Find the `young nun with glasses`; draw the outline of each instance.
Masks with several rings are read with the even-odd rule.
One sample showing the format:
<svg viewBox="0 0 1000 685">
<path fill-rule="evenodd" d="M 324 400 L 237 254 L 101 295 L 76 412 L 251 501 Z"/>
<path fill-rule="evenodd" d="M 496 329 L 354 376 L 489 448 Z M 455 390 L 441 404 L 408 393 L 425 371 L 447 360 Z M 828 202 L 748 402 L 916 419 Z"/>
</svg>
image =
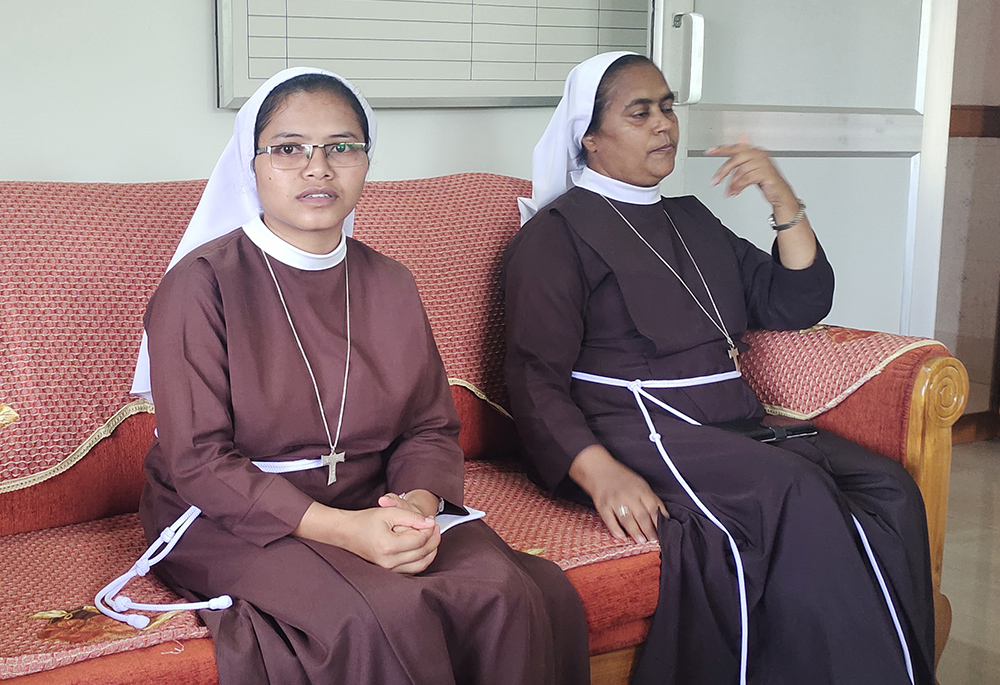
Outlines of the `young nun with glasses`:
<svg viewBox="0 0 1000 685">
<path fill-rule="evenodd" d="M 763 417 L 763 407 L 739 372 L 738 356 L 746 328 L 799 329 L 813 325 L 829 313 L 834 275 L 795 194 L 765 153 L 744 140 L 707 152 L 726 159 L 712 181 L 726 183 L 729 196 L 756 185 L 771 208 L 776 239 L 770 255 L 730 232 L 695 197 L 661 198 L 657 186 L 673 169 L 679 132 L 672 94 L 660 71 L 644 56 L 608 52 L 578 65 L 568 78 L 562 100 L 533 154 L 533 198 L 522 198 L 523 227 L 508 247 L 504 262 L 508 346 L 506 372 L 513 413 L 537 479 L 552 492 L 593 504 L 615 538 L 659 541 L 661 552 L 659 604 L 632 682 L 646 684 L 932 685 L 933 613 L 926 520 L 919 490 L 901 465 L 826 432 L 768 444 L 706 424 Z"/>
<path fill-rule="evenodd" d="M 412 277 L 405 267 L 350 238 L 354 207 L 362 193 L 376 134 L 372 110 L 350 83 L 329 72 L 300 68 L 283 71 L 266 82 L 238 112 L 234 132 L 145 316 L 146 337 L 132 390 L 152 394 L 157 409 L 157 437 L 148 455 L 140 514 L 151 548 L 139 563 L 97 596 L 109 613 L 135 624 L 146 618 L 124 612 L 138 606 L 117 594 L 126 580 L 156 564 L 155 571 L 169 586 L 194 603 L 212 633 L 221 683 L 525 684 L 589 684 L 586 626 L 579 597 L 556 565 L 512 550 L 481 521 L 468 521 L 442 532 L 443 516 L 463 513 L 463 458 L 457 440 L 459 425 L 445 374 Z"/>
</svg>

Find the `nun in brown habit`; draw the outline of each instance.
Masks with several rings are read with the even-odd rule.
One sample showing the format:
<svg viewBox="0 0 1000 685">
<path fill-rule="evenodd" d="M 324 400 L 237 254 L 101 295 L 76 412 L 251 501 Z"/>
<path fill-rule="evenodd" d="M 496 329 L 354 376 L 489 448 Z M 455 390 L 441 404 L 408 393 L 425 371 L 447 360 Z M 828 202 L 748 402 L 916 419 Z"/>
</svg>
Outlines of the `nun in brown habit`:
<svg viewBox="0 0 1000 685">
<path fill-rule="evenodd" d="M 137 369 L 134 392 L 152 392 L 157 411 L 157 437 L 149 453 L 140 516 L 151 543 L 168 527 L 167 555 L 153 569 L 170 587 L 197 604 L 214 640 L 221 683 L 511 684 L 590 683 L 586 627 L 580 600 L 562 572 L 551 562 L 513 551 L 479 519 L 442 531 L 443 515 L 463 515 L 463 459 L 457 440 L 459 425 L 443 368 L 412 277 L 404 266 L 349 238 L 354 208 L 362 191 L 376 132 L 372 111 L 356 89 L 336 75 L 312 69 L 288 69 L 269 80 L 239 111 L 233 138 L 215 169 L 185 236 L 145 315 L 146 339 Z M 106 594 L 118 618 L 129 607 Z"/>
<path fill-rule="evenodd" d="M 812 326 L 830 311 L 834 274 L 812 230 L 804 207 L 766 154 L 745 141 L 707 151 L 726 159 L 713 181 L 728 181 L 728 195 L 755 184 L 772 207 L 776 240 L 770 255 L 730 232 L 695 197 L 661 198 L 657 184 L 673 170 L 678 133 L 672 94 L 661 73 L 646 57 L 608 52 L 582 63 L 569 75 L 563 99 L 533 155 L 533 199 L 522 198 L 523 227 L 507 249 L 504 264 L 508 345 L 506 373 L 514 415 L 536 478 L 549 490 L 593 504 L 613 535 L 643 541 L 657 536 L 661 549 L 660 600 L 633 681 L 642 684 L 932 685 L 933 613 L 925 513 L 917 487 L 901 465 L 826 432 L 770 445 L 705 424 L 764 416 L 763 408 L 739 372 L 740 337 L 747 328 L 794 329 Z"/>
</svg>

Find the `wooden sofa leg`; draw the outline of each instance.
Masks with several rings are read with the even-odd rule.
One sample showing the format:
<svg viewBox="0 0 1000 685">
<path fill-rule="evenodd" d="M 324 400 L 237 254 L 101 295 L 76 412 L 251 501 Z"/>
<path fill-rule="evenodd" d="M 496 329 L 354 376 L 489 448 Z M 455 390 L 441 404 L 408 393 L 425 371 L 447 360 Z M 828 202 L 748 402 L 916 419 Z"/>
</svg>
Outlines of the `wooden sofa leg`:
<svg viewBox="0 0 1000 685">
<path fill-rule="evenodd" d="M 590 658 L 591 674 L 591 685 L 625 685 L 629 682 L 639 651 L 639 646 L 634 646 L 603 654 L 595 655 Z"/>
<path fill-rule="evenodd" d="M 937 591 L 934 598 L 935 642 L 935 650 L 934 667 L 936 672 L 937 667 L 949 636 L 952 623 L 952 610 L 950 602 L 946 596 Z"/>
</svg>

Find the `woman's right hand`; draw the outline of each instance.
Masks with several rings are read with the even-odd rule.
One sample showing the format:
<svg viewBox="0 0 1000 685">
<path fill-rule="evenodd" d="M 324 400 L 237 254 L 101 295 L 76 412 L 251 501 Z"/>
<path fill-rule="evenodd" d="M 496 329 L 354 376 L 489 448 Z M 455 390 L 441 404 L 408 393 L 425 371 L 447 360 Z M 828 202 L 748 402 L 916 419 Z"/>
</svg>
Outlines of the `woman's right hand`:
<svg viewBox="0 0 1000 685">
<path fill-rule="evenodd" d="M 603 446 L 595 444 L 583 449 L 574 460 L 569 469 L 569 476 L 589 494 L 599 514 L 613 536 L 623 542 L 629 537 L 641 543 L 656 539 L 656 528 L 658 512 L 668 517 L 667 508 L 642 477 L 614 458 Z"/>
<path fill-rule="evenodd" d="M 400 573 L 415 574 L 425 570 L 435 558 L 441 538 L 440 530 L 432 517 L 426 517 L 411 510 L 397 507 L 348 510 L 335 509 L 313 502 L 292 535 L 341 547 L 380 567 Z"/>
</svg>

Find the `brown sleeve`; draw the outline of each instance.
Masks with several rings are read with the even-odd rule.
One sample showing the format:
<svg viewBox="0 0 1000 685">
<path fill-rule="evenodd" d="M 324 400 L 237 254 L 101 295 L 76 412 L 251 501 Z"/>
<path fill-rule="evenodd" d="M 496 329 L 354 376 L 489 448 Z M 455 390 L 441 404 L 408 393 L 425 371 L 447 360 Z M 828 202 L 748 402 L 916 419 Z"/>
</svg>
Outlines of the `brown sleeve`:
<svg viewBox="0 0 1000 685">
<path fill-rule="evenodd" d="M 397 321 L 408 321 L 406 328 L 400 325 L 400 335 L 411 341 L 412 363 L 422 365 L 415 387 L 400 389 L 408 394 L 406 401 L 407 411 L 403 431 L 394 443 L 387 465 L 387 483 L 390 491 L 400 493 L 416 489 L 425 489 L 456 505 L 462 505 L 464 492 L 464 466 L 462 452 L 458 442 L 459 421 L 444 368 L 412 277 L 407 273 L 407 291 L 398 300 Z"/>
<path fill-rule="evenodd" d="M 149 341 L 152 389 L 155 404 L 158 439 L 171 483 L 181 498 L 236 535 L 261 546 L 292 533 L 313 500 L 280 475 L 263 473 L 235 449 L 227 352 L 227 330 L 222 301 L 213 271 L 206 262 L 198 260 L 179 264 L 166 275 L 146 310 L 145 325 Z"/>
<path fill-rule="evenodd" d="M 562 218 L 553 213 L 541 213 L 525 226 L 512 242 L 505 255 L 503 276 L 505 293 L 507 350 L 505 372 L 514 417 L 528 457 L 543 485 L 553 491 L 566 478 L 572 461 L 584 448 L 598 443 L 570 393 L 571 374 L 579 354 L 584 333 L 584 316 L 589 289 L 580 257 Z"/>
</svg>

